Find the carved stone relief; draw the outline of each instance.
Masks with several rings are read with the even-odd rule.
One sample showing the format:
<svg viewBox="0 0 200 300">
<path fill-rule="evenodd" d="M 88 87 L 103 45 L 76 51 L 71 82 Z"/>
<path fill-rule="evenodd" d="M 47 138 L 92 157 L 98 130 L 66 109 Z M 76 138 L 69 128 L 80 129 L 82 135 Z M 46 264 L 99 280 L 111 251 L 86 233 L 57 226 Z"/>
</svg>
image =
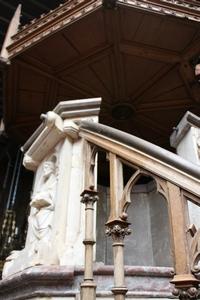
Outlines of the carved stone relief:
<svg viewBox="0 0 200 300">
<path fill-rule="evenodd" d="M 35 184 L 31 199 L 30 205 L 31 209 L 29 219 L 29 226 L 26 244 L 24 249 L 20 251 L 13 251 L 9 257 L 6 260 L 3 271 L 3 276 L 4 278 L 12 274 L 31 266 L 43 264 L 54 264 L 58 263 L 56 252 L 53 249 L 53 239 L 52 232 L 53 220 L 56 203 L 56 191 L 58 175 L 58 157 L 56 151 L 47 158 L 47 159 L 43 161 L 37 171 Z"/>
<path fill-rule="evenodd" d="M 42 258 L 44 254 L 45 258 L 45 252 L 51 249 L 52 226 L 53 218 L 55 207 L 55 198 L 57 178 L 57 158 L 54 153 L 49 159 L 43 162 L 42 169 L 42 173 L 39 179 L 35 189 L 32 195 L 30 204 L 31 208 L 31 213 L 29 219 L 29 224 L 32 230 L 32 234 L 29 240 L 30 244 L 34 245 L 34 252 L 38 254 Z"/>
</svg>

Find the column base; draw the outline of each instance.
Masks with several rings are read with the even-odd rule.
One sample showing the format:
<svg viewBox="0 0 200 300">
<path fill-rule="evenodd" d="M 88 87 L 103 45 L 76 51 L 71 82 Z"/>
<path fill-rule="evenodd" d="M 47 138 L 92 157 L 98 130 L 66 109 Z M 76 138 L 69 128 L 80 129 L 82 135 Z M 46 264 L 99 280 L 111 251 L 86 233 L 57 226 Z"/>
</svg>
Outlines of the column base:
<svg viewBox="0 0 200 300">
<path fill-rule="evenodd" d="M 85 281 L 81 284 L 81 300 L 95 300 L 96 298 L 96 284 L 92 281 L 87 280 Z"/>
<path fill-rule="evenodd" d="M 128 291 L 127 287 L 123 286 L 125 287 L 115 287 L 111 289 L 113 290 L 111 290 L 114 295 L 122 294 L 125 295 Z"/>
</svg>

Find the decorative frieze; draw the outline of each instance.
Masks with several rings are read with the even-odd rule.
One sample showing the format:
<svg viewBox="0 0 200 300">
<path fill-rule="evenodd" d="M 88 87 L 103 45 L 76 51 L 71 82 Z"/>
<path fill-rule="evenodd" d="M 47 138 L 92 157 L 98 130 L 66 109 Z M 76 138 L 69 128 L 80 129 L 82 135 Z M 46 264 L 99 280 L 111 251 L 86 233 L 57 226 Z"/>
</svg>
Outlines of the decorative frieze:
<svg viewBox="0 0 200 300">
<path fill-rule="evenodd" d="M 42 14 L 39 19 L 33 19 L 30 24 L 23 26 L 19 32 L 12 37 L 12 41 L 6 51 L 8 51 L 8 58 L 12 58 L 22 52 L 26 49 L 42 40 L 48 36 L 62 29 L 88 14 L 103 6 L 104 8 L 115 9 L 120 4 L 129 5 L 137 8 L 167 15 L 169 15 L 181 18 L 186 18 L 198 22 L 200 19 L 199 13 L 200 9 L 200 5 L 196 2 L 183 1 L 165 0 L 156 1 L 154 0 L 150 1 L 142 0 L 104 0 L 106 1 L 98 0 L 94 1 L 94 0 L 89 1 L 81 0 L 76 1 L 67 1 L 56 9 L 46 14 Z"/>
<path fill-rule="evenodd" d="M 118 0 L 119 3 L 122 3 L 130 5 L 138 8 L 150 10 L 150 11 L 164 14 L 182 18 L 186 18 L 191 20 L 198 21 L 200 20 L 199 13 L 198 15 L 197 11 L 200 11 L 200 6 L 197 2 L 196 5 L 192 4 L 185 3 L 184 1 L 164 0 L 157 1 L 131 0 Z"/>
<path fill-rule="evenodd" d="M 45 38 L 49 35 L 59 30 L 72 23 L 78 19 L 84 16 L 100 7 L 102 2 L 101 0 L 87 2 L 83 0 L 78 0 L 80 1 L 75 1 L 67 2 L 58 8 L 52 11 L 45 15 L 41 15 L 41 18 L 33 20 L 33 22 L 27 26 L 23 27 L 17 34 L 12 37 L 13 41 L 11 45 L 8 48 L 8 52 L 9 58 L 13 57 L 17 55 L 24 50 Z"/>
</svg>

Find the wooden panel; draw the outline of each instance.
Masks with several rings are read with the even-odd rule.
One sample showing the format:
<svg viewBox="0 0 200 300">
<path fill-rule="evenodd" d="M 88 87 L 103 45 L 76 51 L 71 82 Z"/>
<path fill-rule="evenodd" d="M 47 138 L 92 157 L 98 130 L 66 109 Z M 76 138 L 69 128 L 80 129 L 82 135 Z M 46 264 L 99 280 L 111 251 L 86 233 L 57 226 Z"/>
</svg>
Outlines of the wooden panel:
<svg viewBox="0 0 200 300">
<path fill-rule="evenodd" d="M 145 59 L 136 57 L 134 56 L 127 55 L 125 56 L 124 57 L 125 79 L 127 92 L 127 96 L 131 97 L 133 94 L 133 98 L 136 91 L 136 90 L 142 86 L 156 74 L 164 65 L 163 63 L 157 62 L 150 60 Z"/>
<path fill-rule="evenodd" d="M 71 62 L 71 60 L 76 58 L 79 54 L 77 50 L 70 44 L 66 37 L 64 33 L 59 33 L 56 35 L 54 35 L 49 38 L 48 39 L 43 41 L 36 49 L 32 49 L 27 51 L 27 54 L 35 58 L 39 58 L 40 61 L 52 67 L 59 65 L 63 63 Z"/>
<path fill-rule="evenodd" d="M 106 43 L 106 40 L 104 26 L 104 21 L 102 13 L 98 11 L 88 16 L 73 24 L 73 26 L 70 26 L 65 33 L 65 34 L 70 41 L 74 46 L 75 48 L 79 50 L 79 53 L 84 53 L 88 52 L 88 50 L 95 48 L 102 45 Z"/>
<path fill-rule="evenodd" d="M 162 99 L 171 100 L 175 100 L 177 98 L 185 98 L 189 96 L 185 87 L 183 87 L 183 82 L 180 77 L 179 70 L 178 72 L 177 68 L 173 68 L 170 70 L 159 79 L 158 79 L 156 83 L 151 86 L 148 90 L 146 90 L 144 94 L 139 97 L 139 101 L 144 103 L 154 101 L 154 99 L 159 99 L 159 101 L 162 101 Z M 167 99 L 165 97 L 165 95 L 171 91 L 171 97 L 168 95 Z"/>
</svg>

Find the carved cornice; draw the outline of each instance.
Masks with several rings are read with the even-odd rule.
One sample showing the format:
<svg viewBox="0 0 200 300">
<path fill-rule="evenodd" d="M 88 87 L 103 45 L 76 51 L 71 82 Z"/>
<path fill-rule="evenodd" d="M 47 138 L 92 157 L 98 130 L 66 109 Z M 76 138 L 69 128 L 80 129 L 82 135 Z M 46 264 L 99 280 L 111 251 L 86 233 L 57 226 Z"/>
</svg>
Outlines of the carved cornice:
<svg viewBox="0 0 200 300">
<path fill-rule="evenodd" d="M 122 4 L 132 6 L 141 9 L 151 11 L 156 13 L 175 16 L 175 17 L 186 18 L 195 21 L 200 21 L 200 5 L 197 1 L 165 0 L 153 0 L 149 1 L 145 0 L 120 0 L 116 1 L 104 0 L 77 0 L 79 1 L 71 0 L 72 1 L 67 1 L 54 10 L 46 14 L 42 14 L 40 18 L 32 20 L 30 24 L 23 26 L 21 30 L 11 38 L 13 41 L 7 49 L 8 51 L 8 57 L 11 58 L 17 55 L 33 45 L 39 42 L 47 37 L 71 24 L 77 20 L 94 11 L 100 7 L 108 8 L 115 8 L 117 5 Z"/>
<path fill-rule="evenodd" d="M 191 127 L 200 128 L 200 117 L 199 117 L 188 111 L 187 111 L 177 126 L 175 127 L 173 132 L 170 137 L 170 145 L 175 148 L 177 147 L 187 133 Z"/>
<path fill-rule="evenodd" d="M 7 48 L 10 59 L 11 58 L 17 55 L 22 52 L 26 49 L 44 39 L 48 36 L 53 34 L 55 32 L 60 30 L 91 12 L 97 9 L 101 4 L 101 0 L 94 1 L 80 0 L 76 1 L 72 0 L 73 1 L 67 1 L 63 4 L 62 4 L 56 9 L 46 14 L 42 14 L 40 18 L 32 20 L 30 24 L 24 26 L 17 34 L 12 37 L 13 43 Z"/>
<path fill-rule="evenodd" d="M 142 9 L 149 10 L 153 12 L 167 15 L 171 15 L 176 17 L 185 18 L 195 21 L 199 21 L 200 19 L 200 4 L 196 2 L 192 1 L 170 0 L 158 0 L 160 1 L 154 0 L 149 1 L 141 0 L 118 0 L 119 3 L 123 3 L 132 6 Z"/>
</svg>

